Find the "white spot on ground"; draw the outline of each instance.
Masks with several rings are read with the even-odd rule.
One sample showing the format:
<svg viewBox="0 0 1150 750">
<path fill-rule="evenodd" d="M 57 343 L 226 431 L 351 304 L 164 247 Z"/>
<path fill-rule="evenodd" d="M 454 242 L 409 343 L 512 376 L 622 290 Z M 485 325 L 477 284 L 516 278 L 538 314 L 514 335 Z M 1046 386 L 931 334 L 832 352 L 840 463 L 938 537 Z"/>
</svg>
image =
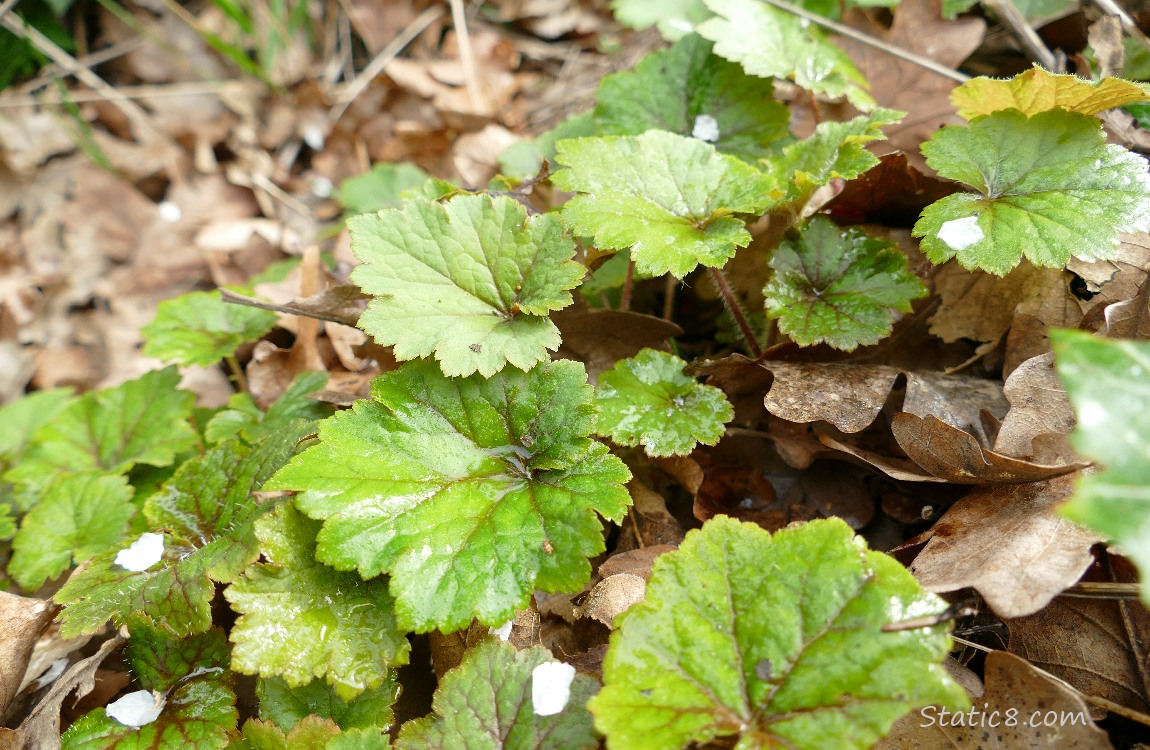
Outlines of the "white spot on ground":
<svg viewBox="0 0 1150 750">
<path fill-rule="evenodd" d="M 147 690 L 141 690 L 126 695 L 106 707 L 106 714 L 123 725 L 134 728 L 139 728 L 156 720 L 162 711 L 165 703 L 163 697 Z"/>
<path fill-rule="evenodd" d="M 307 124 L 302 130 L 302 137 L 305 143 L 314 151 L 321 151 L 325 143 L 326 134 L 323 128 L 316 124 Z"/>
<path fill-rule="evenodd" d="M 706 114 L 701 114 L 696 117 L 692 132 L 692 137 L 710 143 L 714 143 L 718 141 L 721 135 L 718 122 L 713 116 Z"/>
<path fill-rule="evenodd" d="M 945 222 L 939 229 L 937 237 L 952 249 L 958 251 L 964 250 L 983 239 L 985 235 L 979 225 L 977 216 L 972 216 Z"/>
<path fill-rule="evenodd" d="M 489 632 L 504 642 L 508 641 L 510 635 L 512 630 L 513 621 L 509 621 L 500 626 L 489 628 Z"/>
<path fill-rule="evenodd" d="M 329 198 L 334 192 L 334 184 L 330 179 L 322 175 L 318 175 L 313 177 L 310 184 L 312 194 L 317 197 L 322 198 Z"/>
<path fill-rule="evenodd" d="M 182 217 L 182 210 L 177 204 L 170 201 L 162 201 L 157 206 L 160 218 L 167 223 L 174 223 L 179 221 Z"/>
<path fill-rule="evenodd" d="M 555 661 L 541 664 L 535 667 L 532 672 L 532 700 L 534 713 L 539 716 L 548 716 L 560 713 L 566 705 L 570 696 L 570 687 L 576 672 L 575 668 L 567 664 Z"/>
<path fill-rule="evenodd" d="M 131 545 L 117 554 L 114 560 L 115 564 L 132 572 L 140 572 L 146 570 L 156 563 L 160 561 L 164 550 L 164 540 L 163 535 L 149 532 L 143 534 Z"/>
</svg>

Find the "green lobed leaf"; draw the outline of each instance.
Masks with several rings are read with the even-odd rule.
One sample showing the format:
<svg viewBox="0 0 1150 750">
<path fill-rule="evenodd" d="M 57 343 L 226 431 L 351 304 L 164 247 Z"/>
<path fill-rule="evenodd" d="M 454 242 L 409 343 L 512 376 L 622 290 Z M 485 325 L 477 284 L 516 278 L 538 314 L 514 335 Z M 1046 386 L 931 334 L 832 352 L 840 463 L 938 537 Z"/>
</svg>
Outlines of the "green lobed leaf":
<svg viewBox="0 0 1150 750">
<path fill-rule="evenodd" d="M 462 194 L 443 204 L 417 201 L 407 202 L 402 209 L 358 216 L 348 220 L 354 253 L 364 262 L 352 272 L 352 280 L 374 297 L 358 324 L 382 345 L 391 346 L 400 361 L 435 356 L 446 375 L 466 376 L 478 371 L 488 378 L 509 363 L 524 370 L 547 358 L 547 350 L 557 350 L 561 335 L 546 315 L 571 303 L 570 289 L 577 287 L 586 269 L 573 260 L 575 243 L 565 235 L 558 217 L 546 214 L 527 217 L 525 206 L 510 198 Z"/>
<path fill-rule="evenodd" d="M 50 579 L 54 579 L 70 567 L 119 544 L 127 531 L 129 519 L 135 511 L 132 501 L 133 490 L 122 475 L 87 471 L 61 476 L 49 485 L 39 503 L 26 514 L 12 544 L 14 552 L 8 567 L 9 574 L 26 590 L 34 590 Z"/>
<path fill-rule="evenodd" d="M 455 630 L 477 618 L 486 625 L 500 626 L 527 603 L 532 591 L 574 591 L 589 579 L 588 558 L 605 549 L 598 514 L 616 522 L 624 516 L 630 499 L 622 484 L 631 478 L 624 464 L 588 437 L 596 420 L 583 365 L 561 360 L 528 371 L 506 370 L 491 378 L 448 379 L 430 362 L 409 363 L 374 380 L 372 400 L 363 400 L 319 424 L 319 444 L 310 447 L 275 475 L 265 489 L 300 491 L 295 505 L 311 517 L 326 521 L 318 539 L 317 559 L 342 570 L 357 569 L 365 579 L 388 571 L 402 630 Z"/>
<path fill-rule="evenodd" d="M 718 151 L 752 162 L 771 153 L 771 145 L 789 138 L 789 110 L 773 98 L 773 86 L 770 80 L 746 74 L 740 66 L 711 54 L 712 43 L 693 34 L 680 40 L 671 48 L 657 51 L 643 59 L 633 70 L 616 73 L 603 79 L 597 92 L 594 119 L 599 135 L 637 135 L 653 128 L 712 142 Z"/>
<path fill-rule="evenodd" d="M 561 189 L 581 193 L 562 206 L 562 215 L 575 233 L 594 238 L 595 247 L 620 250 L 629 247 L 639 273 L 650 277 L 670 273 L 680 279 L 700 265 L 720 267 L 751 239 L 743 220 L 731 214 L 761 212 L 775 202 L 770 195 L 776 181 L 736 158 L 717 153 L 713 146 L 700 140 L 655 130 L 637 136 L 572 139 L 557 143 L 557 161 L 568 168 L 553 174 L 552 183 Z"/>
<path fill-rule="evenodd" d="M 254 719 L 247 720 L 242 729 L 242 736 L 229 745 L 229 750 L 390 750 L 389 739 L 378 730 L 360 729 L 343 732 L 332 722 L 317 716 L 310 716 L 305 718 L 287 732 L 273 723 Z"/>
<path fill-rule="evenodd" d="M 277 314 L 271 311 L 224 302 L 219 290 L 208 292 L 193 292 L 160 302 L 154 319 L 140 330 L 145 342 L 143 354 L 183 365 L 210 366 L 233 354 L 240 345 L 257 340 L 273 328 L 277 321 Z"/>
<path fill-rule="evenodd" d="M 706 6 L 716 15 L 697 26 L 700 35 L 715 42 L 714 54 L 741 65 L 750 75 L 789 79 L 813 93 L 846 98 L 861 109 L 873 108 L 874 102 L 866 92 L 867 82 L 845 53 L 826 38 L 817 26 L 804 19 L 755 0 L 705 0 Z"/>
<path fill-rule="evenodd" d="M 652 349 L 643 349 L 635 357 L 619 360 L 611 370 L 599 375 L 595 401 L 599 411 L 597 431 L 624 446 L 642 445 L 648 456 L 662 457 L 689 454 L 698 443 L 713 445 L 723 436 L 725 423 L 734 418 L 733 409 L 720 389 L 701 384 L 684 374 L 685 361 L 673 355 Z"/>
<path fill-rule="evenodd" d="M 703 0 L 611 0 L 611 8 L 618 23 L 632 28 L 641 29 L 656 26 L 663 37 L 671 42 L 695 31 L 696 26 L 712 16 Z"/>
<path fill-rule="evenodd" d="M 941 263 L 955 257 L 963 267 L 1005 275 L 1025 257 L 1038 267 L 1064 267 L 1073 257 L 1088 261 L 1114 259 L 1119 247 L 1119 233 L 1150 230 L 1150 182 L 1145 159 L 1115 145 L 1107 145 L 1099 121 L 1092 116 L 1056 110 L 1041 112 L 1029 118 L 1016 110 L 1002 110 L 974 120 L 969 126 L 948 126 L 935 133 L 922 148 L 928 164 L 946 178 L 960 181 L 978 191 L 953 194 L 925 208 L 912 234 L 921 238 L 921 249 L 932 262 Z"/>
<path fill-rule="evenodd" d="M 68 405 L 35 432 L 20 463 L 6 474 L 7 479 L 43 488 L 49 479 L 62 473 L 95 470 L 121 474 L 139 463 L 165 467 L 173 462 L 177 454 L 194 447 L 197 435 L 188 421 L 195 399 L 194 394 L 176 389 L 180 376 L 174 367 L 167 367 L 110 389 L 88 393 Z"/>
<path fill-rule="evenodd" d="M 337 197 L 348 216 L 376 212 L 383 209 L 396 208 L 402 203 L 401 193 L 406 190 L 422 186 L 429 176 L 418 166 L 408 163 L 376 164 L 369 172 L 346 179 L 339 186 Z"/>
<path fill-rule="evenodd" d="M 300 373 L 280 397 L 270 405 L 266 413 L 260 410 L 248 393 L 237 393 L 230 397 L 226 406 L 212 416 L 205 426 L 204 435 L 209 442 L 215 443 L 238 435 L 247 442 L 253 444 L 281 430 L 297 420 L 314 421 L 328 416 L 333 412 L 330 405 L 313 399 L 308 396 L 323 389 L 328 380 L 328 373 L 320 371 Z"/>
<path fill-rule="evenodd" d="M 348 701 L 340 697 L 332 685 L 323 680 L 317 679 L 295 688 L 279 677 L 261 677 L 257 683 L 260 717 L 272 721 L 285 731 L 289 731 L 307 716 L 313 715 L 332 720 L 342 729 L 378 729 L 388 727 L 394 720 L 392 708 L 400 689 L 395 669 L 389 671 L 387 679 L 378 687 L 368 689 Z"/>
<path fill-rule="evenodd" d="M 1050 332 L 1057 371 L 1075 409 L 1078 421 L 1070 440 L 1079 453 L 1102 464 L 1103 470 L 1080 476 L 1074 496 L 1061 510 L 1064 515 L 1107 536 L 1121 546 L 1123 553 L 1135 562 L 1141 573 L 1143 602 L 1150 602 L 1150 439 L 1150 343 L 1104 339 L 1082 332 L 1055 329 Z"/>
<path fill-rule="evenodd" d="M 871 747 L 900 716 L 917 707 L 933 704 L 958 708 L 969 701 L 940 665 L 951 645 L 947 625 L 884 632 L 883 625 L 944 613 L 946 602 L 922 589 L 907 570 L 885 554 L 867 550 L 864 542 L 840 519 L 819 520 L 769 534 L 758 526 L 719 516 L 687 534 L 679 550 L 657 558 L 644 599 L 616 620 L 604 666 L 604 687 L 588 706 L 612 750 L 671 750 L 721 737 L 741 736 L 740 748 L 764 747 L 862 749 Z"/>
<path fill-rule="evenodd" d="M 231 583 L 260 553 L 253 529 L 255 519 L 276 507 L 274 502 L 256 502 L 251 496 L 293 453 L 298 439 L 309 428 L 297 427 L 282 432 L 251 450 L 237 440 L 222 444 L 202 456 L 185 462 L 168 482 L 145 502 L 144 513 L 152 529 L 164 529 L 162 558 L 144 570 L 133 570 L 117 561 L 118 552 L 108 552 L 95 557 L 82 572 L 75 574 L 54 597 L 57 602 L 66 606 L 59 619 L 64 637 L 93 633 L 111 619 L 119 625 L 134 612 L 144 614 L 179 635 L 201 632 L 211 626 L 210 602 L 214 595 L 214 582 Z"/>
<path fill-rule="evenodd" d="M 228 746 L 229 734 L 237 725 L 236 698 L 230 687 L 230 674 L 226 669 L 229 650 L 223 631 L 216 629 L 182 640 L 173 638 L 162 629 L 138 620 L 132 623 L 131 638 L 125 652 L 125 657 L 140 686 L 167 701 L 157 719 L 138 728 L 127 726 L 111 716 L 103 707 L 90 712 L 76 721 L 62 737 L 63 750 L 217 750 Z"/>
<path fill-rule="evenodd" d="M 525 179 L 538 175 L 545 161 L 550 162 L 554 160 L 556 143 L 563 139 L 598 135 L 598 127 L 591 112 L 583 112 L 567 118 L 554 128 L 539 135 L 532 140 L 514 144 L 505 149 L 499 159 L 501 173 L 510 177 Z"/>
<path fill-rule="evenodd" d="M 801 346 L 823 343 L 844 351 L 875 343 L 889 334 L 899 313 L 911 312 L 911 300 L 927 295 L 927 287 L 909 270 L 907 259 L 894 243 L 874 238 L 855 228 L 840 229 L 828 217 L 816 216 L 811 219 L 798 238 L 785 240 L 773 253 L 769 266 L 775 271 L 763 290 L 767 315 L 778 320 L 780 330 Z"/>
<path fill-rule="evenodd" d="M 225 597 L 239 615 L 230 637 L 234 644 L 233 669 L 242 673 L 283 677 L 289 686 L 300 687 L 317 678 L 325 678 L 345 702 L 366 689 L 379 688 L 393 678 L 389 666 L 406 662 L 410 644 L 395 625 L 394 604 L 383 580 L 365 582 L 353 573 L 337 571 L 315 561 L 315 538 L 322 524 L 305 517 L 287 503 L 255 523 L 265 563 L 252 564 L 225 592 Z"/>
<path fill-rule="evenodd" d="M 15 465 L 22 456 L 36 431 L 45 424 L 49 422 L 61 411 L 74 402 L 75 398 L 71 389 L 60 388 L 31 393 L 0 408 L 0 425 L 4 425 L 0 432 L 0 473 Z"/>
<path fill-rule="evenodd" d="M 17 531 L 16 520 L 12 514 L 12 508 L 10 504 L 6 503 L 0 503 L 0 542 L 11 538 Z"/>
<path fill-rule="evenodd" d="M 459 666 L 447 673 L 434 694 L 432 715 L 404 724 L 396 744 L 396 750 L 576 750 L 599 747 L 599 742 L 584 704 L 599 687 L 593 679 L 583 675 L 575 675 L 568 700 L 562 712 L 540 717 L 534 710 L 532 684 L 535 667 L 555 660 L 547 650 L 538 646 L 518 652 L 513 646 L 489 638 L 470 650 Z"/>
</svg>

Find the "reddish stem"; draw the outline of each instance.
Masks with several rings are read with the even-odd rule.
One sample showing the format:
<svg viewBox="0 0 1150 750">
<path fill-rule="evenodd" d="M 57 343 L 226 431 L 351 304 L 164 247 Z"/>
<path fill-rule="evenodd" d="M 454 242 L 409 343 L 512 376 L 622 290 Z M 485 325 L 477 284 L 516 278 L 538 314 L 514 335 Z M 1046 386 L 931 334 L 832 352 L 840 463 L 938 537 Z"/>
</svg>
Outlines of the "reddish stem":
<svg viewBox="0 0 1150 750">
<path fill-rule="evenodd" d="M 725 305 L 732 315 L 741 331 L 749 350 L 755 359 L 762 357 L 762 349 L 749 323 L 746 318 L 741 306 L 734 294 L 725 275 L 720 268 L 709 268 L 710 273 L 722 296 Z"/>
</svg>

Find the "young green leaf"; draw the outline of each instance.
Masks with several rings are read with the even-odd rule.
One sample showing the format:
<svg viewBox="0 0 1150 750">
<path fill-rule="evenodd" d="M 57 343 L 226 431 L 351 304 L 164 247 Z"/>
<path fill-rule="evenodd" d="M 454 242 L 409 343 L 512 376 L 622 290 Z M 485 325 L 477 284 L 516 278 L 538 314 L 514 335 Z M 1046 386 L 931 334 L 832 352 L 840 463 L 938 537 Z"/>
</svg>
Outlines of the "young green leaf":
<svg viewBox="0 0 1150 750">
<path fill-rule="evenodd" d="M 1098 81 L 1091 81 L 1072 75 L 1057 75 L 1036 66 L 1010 79 L 1004 80 L 982 77 L 974 78 L 953 89 L 950 100 L 958 109 L 958 115 L 968 120 L 1002 110 L 1015 109 L 1028 116 L 1055 109 L 1091 115 L 1130 103 L 1146 101 L 1149 97 L 1146 87 L 1137 83 L 1116 78 L 1105 78 Z"/>
<path fill-rule="evenodd" d="M 429 175 L 417 166 L 409 163 L 395 164 L 377 164 L 369 172 L 346 179 L 339 186 L 337 197 L 348 216 L 366 213 L 373 213 L 383 209 L 398 207 L 402 202 L 400 194 L 405 190 L 422 186 Z"/>
<path fill-rule="evenodd" d="M 200 457 L 185 462 L 168 483 L 146 501 L 144 512 L 152 529 L 165 529 L 168 534 L 145 534 L 126 549 L 99 555 L 81 572 L 73 576 L 55 596 L 56 601 L 67 606 L 59 618 L 65 638 L 96 631 L 109 619 L 121 623 L 133 613 L 142 613 L 179 635 L 201 632 L 211 625 L 210 605 L 215 582 L 230 583 L 260 554 L 253 530 L 253 520 L 276 507 L 273 502 L 257 503 L 249 496 L 294 453 L 296 442 L 308 427 L 285 430 L 251 450 L 237 441 L 226 442 Z"/>
<path fill-rule="evenodd" d="M 780 330 L 801 346 L 824 343 L 841 350 L 852 351 L 859 346 L 873 344 L 888 335 L 898 314 L 911 311 L 911 300 L 927 295 L 926 286 L 909 270 L 906 256 L 892 243 L 874 238 L 855 228 L 840 229 L 828 218 L 816 215 L 806 226 L 797 240 L 785 240 L 775 251 L 770 261 L 774 274 L 763 290 L 767 315 L 778 320 Z"/>
<path fill-rule="evenodd" d="M 210 366 L 233 354 L 240 345 L 260 338 L 275 326 L 278 314 L 267 310 L 224 302 L 219 290 L 208 292 L 193 292 L 160 302 L 154 319 L 140 330 L 145 342 L 143 354 L 183 365 Z"/>
<path fill-rule="evenodd" d="M 599 376 L 595 400 L 599 413 L 597 431 L 621 445 L 629 446 L 642 445 L 648 455 L 658 457 L 689 454 L 699 442 L 713 446 L 723 435 L 725 423 L 734 418 L 733 409 L 721 390 L 701 384 L 683 373 L 686 362 L 673 355 L 651 349 L 644 349 L 636 356 L 618 361 L 613 369 Z"/>
<path fill-rule="evenodd" d="M 4 541 L 11 538 L 17 531 L 16 520 L 12 514 L 12 506 L 7 503 L 0 503 L 0 541 Z"/>
<path fill-rule="evenodd" d="M 562 361 L 541 365 L 526 373 L 508 369 L 491 378 L 448 379 L 430 361 L 407 364 L 374 380 L 372 397 L 320 423 L 319 440 L 275 475 L 265 489 L 297 490 L 296 505 L 311 517 L 325 520 L 316 558 L 341 570 L 356 568 L 365 579 L 388 571 L 401 628 L 419 631 L 459 629 L 476 617 L 487 626 L 500 626 L 527 603 L 532 591 L 576 591 L 590 576 L 587 558 L 603 551 L 604 543 L 596 512 L 610 520 L 622 519 L 630 500 L 622 484 L 631 477 L 623 463 L 587 437 L 595 425 L 591 390 L 581 363 Z"/>
<path fill-rule="evenodd" d="M 817 187 L 824 185 L 834 179 L 853 180 L 880 163 L 879 159 L 864 147 L 866 143 L 886 138 L 880 128 L 899 122 L 905 113 L 882 108 L 877 109 L 844 122 L 829 121 L 819 124 L 810 138 L 788 145 L 779 157 L 763 160 L 763 165 L 779 183 L 788 186 L 785 200 L 789 202 L 806 201 Z"/>
<path fill-rule="evenodd" d="M 827 39 L 817 26 L 796 16 L 774 8 L 757 0 L 706 0 L 706 6 L 717 15 L 701 23 L 696 30 L 700 35 L 715 42 L 714 54 L 741 65 L 750 75 L 791 79 L 798 85 L 814 93 L 846 98 L 862 110 L 874 106 L 874 101 L 866 92 L 867 82 L 845 53 Z"/>
<path fill-rule="evenodd" d="M 617 21 L 624 26 L 640 29 L 656 26 L 664 39 L 674 41 L 695 31 L 695 26 L 713 16 L 703 0 L 611 0 L 611 7 Z"/>
<path fill-rule="evenodd" d="M 749 75 L 738 65 L 711 54 L 712 43 L 692 33 L 671 47 L 649 55 L 632 70 L 613 74 L 603 79 L 597 92 L 594 119 L 599 135 L 637 135 L 652 129 L 663 130 L 713 143 L 718 151 L 752 162 L 771 153 L 771 146 L 788 137 L 789 110 L 773 98 L 773 85 L 769 79 Z"/>
<path fill-rule="evenodd" d="M 534 177 L 539 174 L 544 162 L 554 160 L 556 143 L 560 140 L 598 135 L 598 127 L 591 112 L 583 112 L 567 118 L 554 128 L 539 135 L 532 140 L 514 144 L 505 149 L 499 159 L 501 173 L 509 177 L 523 179 Z"/>
<path fill-rule="evenodd" d="M 489 638 L 469 651 L 460 665 L 446 674 L 436 691 L 433 704 L 435 714 L 404 724 L 396 744 L 396 750 L 577 750 L 600 747 L 585 704 L 599 687 L 594 680 L 584 675 L 575 675 L 560 711 L 550 712 L 538 703 L 545 678 L 542 673 L 555 661 L 547 650 L 538 646 L 518 652 L 513 646 Z"/>
<path fill-rule="evenodd" d="M 60 388 L 29 394 L 0 408 L 0 424 L 3 428 L 0 432 L 0 474 L 15 465 L 24 453 L 36 431 L 45 424 L 49 422 L 61 411 L 76 400 L 70 389 Z"/>
<path fill-rule="evenodd" d="M 742 735 L 739 747 L 837 748 L 862 750 L 871 747 L 901 715 L 917 707 L 934 704 L 956 707 L 967 702 L 965 694 L 940 667 L 951 643 L 946 625 L 884 632 L 883 625 L 943 613 L 946 602 L 922 590 L 910 573 L 891 558 L 871 550 L 839 519 L 816 521 L 770 534 L 757 526 L 720 516 L 687 535 L 679 550 L 657 559 L 643 601 L 618 618 L 604 665 L 604 689 L 588 704 L 598 728 L 608 736 L 609 747 L 620 749 L 675 750 L 692 742 L 703 744 L 715 738 Z"/>
<path fill-rule="evenodd" d="M 71 566 L 119 544 L 127 531 L 129 519 L 135 510 L 132 504 L 133 491 L 124 476 L 100 472 L 86 471 L 61 476 L 49 485 L 39 503 L 26 514 L 13 541 L 14 552 L 8 568 L 9 573 L 25 590 L 36 590 L 46 581 L 57 577 Z"/>
<path fill-rule="evenodd" d="M 1074 446 L 1083 456 L 1103 463 L 1104 470 L 1080 477 L 1074 497 L 1062 510 L 1064 515 L 1105 535 L 1119 544 L 1142 572 L 1142 600 L 1150 604 L 1150 458 L 1146 455 L 1150 441 L 1150 343 L 1099 338 L 1083 332 L 1060 330 L 1049 333 L 1055 353 L 1055 366 L 1077 413 L 1077 427 L 1070 437 Z"/>
<path fill-rule="evenodd" d="M 1115 145 L 1107 145 L 1099 120 L 1088 115 L 1052 110 L 1028 117 L 1016 110 L 1003 110 L 975 120 L 968 126 L 949 126 L 939 130 L 922 148 L 928 164 L 944 177 L 965 183 L 978 192 L 955 193 L 926 207 L 912 233 L 921 239 L 921 249 L 934 264 L 956 257 L 963 267 L 1005 275 L 1025 257 L 1038 267 L 1064 267 L 1072 257 L 1090 261 L 1114 258 L 1119 248 L 1119 233 L 1150 230 L 1150 180 L 1145 159 Z"/>
<path fill-rule="evenodd" d="M 597 248 L 620 249 L 630 247 L 638 272 L 650 277 L 670 273 L 680 279 L 700 265 L 720 267 L 751 239 L 743 220 L 732 215 L 738 213 L 759 213 L 775 202 L 770 194 L 777 185 L 772 179 L 736 158 L 717 153 L 712 145 L 695 139 L 655 130 L 633 137 L 580 138 L 557 143 L 557 161 L 568 168 L 553 175 L 552 182 L 561 189 L 581 193 L 563 205 L 563 216 L 576 234 L 592 237 Z"/>
<path fill-rule="evenodd" d="M 228 746 L 228 750 L 390 750 L 390 740 L 377 729 L 355 729 L 343 732 L 332 722 L 317 716 L 308 716 L 286 732 L 275 724 L 255 719 L 249 719 L 242 728 L 242 737 Z"/>
<path fill-rule="evenodd" d="M 139 463 L 165 467 L 174 461 L 176 454 L 194 447 L 197 435 L 188 421 L 194 402 L 194 394 L 176 389 L 180 376 L 174 367 L 168 367 L 111 389 L 91 392 L 72 402 L 36 431 L 19 464 L 5 475 L 8 480 L 42 489 L 50 479 L 63 473 L 91 470 L 122 473 Z"/>
<path fill-rule="evenodd" d="M 379 688 L 392 677 L 388 666 L 406 662 L 409 645 L 403 633 L 396 628 L 394 605 L 384 580 L 363 582 L 356 574 L 336 571 L 314 560 L 315 538 L 321 526 L 286 504 L 256 522 L 256 531 L 266 563 L 253 564 L 225 592 L 226 599 L 240 615 L 231 633 L 234 648 L 233 669 L 242 673 L 283 677 L 289 686 L 300 687 L 315 678 L 325 678 L 345 702 L 366 689 Z"/>
<path fill-rule="evenodd" d="M 399 691 L 394 668 L 379 687 L 366 690 L 349 701 L 342 700 L 332 685 L 323 680 L 317 679 L 298 687 L 291 687 L 283 679 L 276 677 L 261 678 L 256 685 L 261 718 L 272 721 L 285 731 L 289 731 L 310 714 L 332 720 L 342 729 L 386 729 L 394 720 L 392 708 Z"/>
<path fill-rule="evenodd" d="M 238 715 L 227 669 L 227 643 L 221 630 L 213 630 L 183 641 L 173 639 L 161 630 L 134 621 L 131 640 L 125 654 L 133 673 L 144 690 L 127 695 L 104 708 L 94 710 L 77 720 L 61 738 L 64 750 L 137 750 L 141 748 L 160 750 L 218 750 L 228 746 L 228 735 L 236 726 Z"/>
<path fill-rule="evenodd" d="M 561 335 L 546 315 L 571 303 L 570 289 L 577 287 L 586 269 L 572 260 L 575 247 L 555 215 L 527 216 L 525 207 L 511 198 L 463 194 L 446 203 L 410 202 L 401 208 L 349 218 L 353 250 L 363 263 L 352 272 L 352 280 L 374 297 L 359 324 L 382 345 L 393 346 L 396 358 L 403 361 L 435 355 L 445 374 L 465 376 L 477 371 L 489 378 L 508 363 L 525 370 L 547 358 L 546 350 L 557 350 Z"/>
<path fill-rule="evenodd" d="M 307 396 L 323 389 L 329 379 L 326 372 L 306 372 L 299 374 L 279 399 L 272 403 L 266 413 L 260 410 L 249 394 L 239 392 L 230 397 L 227 405 L 211 417 L 204 429 L 205 438 L 213 444 L 238 435 L 248 443 L 253 444 L 277 432 L 297 420 L 314 421 L 330 415 L 333 411 L 328 404 L 312 399 Z"/>
</svg>

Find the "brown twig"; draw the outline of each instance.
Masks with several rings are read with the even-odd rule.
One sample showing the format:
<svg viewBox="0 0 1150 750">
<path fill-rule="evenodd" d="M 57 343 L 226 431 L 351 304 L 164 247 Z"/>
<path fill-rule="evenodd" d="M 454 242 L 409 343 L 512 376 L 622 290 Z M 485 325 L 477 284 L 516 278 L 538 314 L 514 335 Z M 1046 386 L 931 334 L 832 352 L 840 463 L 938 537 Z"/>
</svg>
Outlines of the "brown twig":
<svg viewBox="0 0 1150 750">
<path fill-rule="evenodd" d="M 455 28 L 461 64 L 470 104 L 475 112 L 486 112 L 488 108 L 481 87 L 476 68 L 475 58 L 467 25 L 465 12 L 462 0 L 449 0 L 453 24 Z"/>
<path fill-rule="evenodd" d="M 731 288 L 725 275 L 720 268 L 709 268 L 711 276 L 719 290 L 725 305 L 735 320 L 746 342 L 748 349 L 756 360 L 762 356 L 762 349 L 743 311 L 742 307 Z"/>
<path fill-rule="evenodd" d="M 630 309 L 631 304 L 634 270 L 635 265 L 633 260 L 629 260 L 622 290 L 619 309 L 625 311 Z"/>
<path fill-rule="evenodd" d="M 1049 71 L 1059 72 L 1057 57 L 1046 45 L 1012 0 L 982 0 L 983 6 L 991 10 L 1010 30 L 1032 59 Z"/>
</svg>

